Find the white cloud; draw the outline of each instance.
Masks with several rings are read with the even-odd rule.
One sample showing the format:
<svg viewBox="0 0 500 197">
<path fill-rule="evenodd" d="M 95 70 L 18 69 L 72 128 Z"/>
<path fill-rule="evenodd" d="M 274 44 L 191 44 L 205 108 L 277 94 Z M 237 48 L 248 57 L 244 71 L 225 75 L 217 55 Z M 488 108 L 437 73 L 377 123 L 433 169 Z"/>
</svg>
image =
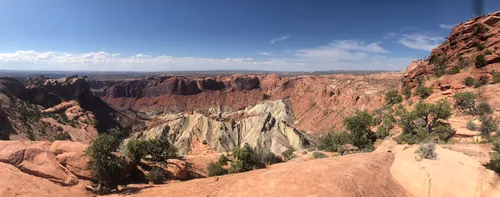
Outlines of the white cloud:
<svg viewBox="0 0 500 197">
<path fill-rule="evenodd" d="M 414 49 L 429 51 L 430 51 L 444 41 L 444 38 L 440 36 L 431 36 L 423 34 L 415 33 L 413 34 L 404 34 L 398 42 L 409 48 Z"/>
<path fill-rule="evenodd" d="M 289 36 L 285 35 L 287 36 L 278 37 L 280 38 L 275 38 L 270 41 L 272 45 L 273 44 L 277 42 L 283 41 L 289 39 Z"/>
<path fill-rule="evenodd" d="M 398 35 L 397 34 L 393 32 L 388 32 L 390 33 L 386 33 L 382 38 L 383 39 L 389 39 L 394 37 Z"/>
<path fill-rule="evenodd" d="M 268 56 L 272 55 L 272 53 L 270 52 L 260 52 L 259 55 Z"/>
<path fill-rule="evenodd" d="M 381 47 L 379 42 L 366 43 L 362 41 L 352 40 L 336 40 L 331 43 L 323 46 L 280 52 L 276 51 L 260 53 L 266 58 L 257 60 L 250 57 L 213 58 L 197 57 L 175 57 L 166 55 L 154 56 L 140 53 L 132 56 L 125 56 L 118 53 L 111 54 L 103 51 L 77 54 L 51 51 L 45 52 L 33 51 L 18 51 L 10 53 L 0 53 L 0 69 L 17 70 L 70 70 L 93 71 L 175 71 L 198 70 L 253 70 L 286 71 L 343 70 L 403 70 L 414 58 L 390 58 L 385 55 L 389 52 Z"/>
<path fill-rule="evenodd" d="M 445 29 L 453 29 L 455 25 L 440 24 L 439 27 Z"/>
</svg>

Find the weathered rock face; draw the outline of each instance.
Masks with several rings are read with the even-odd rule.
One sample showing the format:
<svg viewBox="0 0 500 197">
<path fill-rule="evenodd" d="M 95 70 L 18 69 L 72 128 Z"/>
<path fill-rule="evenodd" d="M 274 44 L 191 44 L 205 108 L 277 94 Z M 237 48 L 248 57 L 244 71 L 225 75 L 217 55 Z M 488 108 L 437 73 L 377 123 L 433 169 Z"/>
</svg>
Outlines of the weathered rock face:
<svg viewBox="0 0 500 197">
<path fill-rule="evenodd" d="M 108 86 L 103 85 L 103 83 L 99 81 L 91 81 L 91 85 L 98 96 L 105 97 L 119 98 L 122 97 L 130 97 L 134 98 L 151 97 L 159 96 L 167 94 L 182 95 L 191 95 L 198 94 L 205 91 L 212 91 L 229 89 L 240 90 L 250 90 L 259 88 L 259 79 L 256 77 L 240 76 L 236 76 L 223 80 L 219 80 L 213 77 L 192 78 L 184 77 L 152 77 L 142 80 L 138 80 L 121 82 L 117 82 Z"/>
<path fill-rule="evenodd" d="M 188 77 L 151 78 L 129 82 L 121 82 L 109 87 L 98 86 L 98 90 L 94 89 L 106 103 L 117 109 L 124 110 L 130 109 L 152 115 L 183 112 L 190 113 L 194 111 L 208 116 L 210 108 L 218 107 L 223 112 L 228 113 L 244 109 L 267 100 L 285 100 L 293 113 L 291 113 L 294 120 L 291 124 L 299 130 L 310 133 L 318 133 L 341 130 L 342 124 L 342 119 L 357 110 L 371 110 L 381 107 L 384 103 L 383 96 L 390 86 L 396 89 L 400 80 L 400 75 L 395 73 L 362 76 L 335 75 L 317 76 L 281 77 L 276 75 L 244 76 L 239 75 L 220 77 L 186 78 Z M 198 85 L 189 92 L 200 92 L 195 94 L 188 94 L 184 91 L 178 92 L 175 85 L 179 80 L 186 81 L 196 81 Z M 123 92 L 135 92 L 136 87 L 141 87 L 143 93 L 137 94 L 113 94 L 112 91 L 124 84 L 128 84 Z M 134 87 L 130 84 L 139 84 Z"/>
<path fill-rule="evenodd" d="M 246 144 L 258 149 L 264 149 L 269 150 L 276 154 L 280 154 L 289 147 L 300 150 L 309 143 L 303 135 L 292 126 L 293 118 L 289 109 L 282 101 L 269 101 L 246 109 L 229 114 L 213 115 L 216 117 L 209 117 L 196 113 L 189 115 L 182 115 L 171 119 L 167 122 L 141 133 L 136 134 L 133 138 L 144 138 L 149 139 L 164 135 L 168 136 L 170 140 L 178 149 L 180 154 L 188 154 L 194 140 L 205 142 L 210 147 L 214 150 L 220 152 L 228 152 L 237 147 L 242 147 Z M 238 120 L 231 119 L 230 116 L 236 116 L 243 117 Z"/>
<path fill-rule="evenodd" d="M 500 22 L 500 12 L 495 12 L 488 15 L 477 17 L 460 24 L 455 27 L 445 41 L 440 45 L 432 50 L 428 60 L 419 60 L 412 63 L 406 71 L 402 81 L 404 86 L 412 88 L 416 86 L 416 79 L 420 77 L 428 78 L 432 75 L 435 68 L 431 61 L 438 60 L 443 60 L 447 68 L 455 66 L 460 66 L 469 75 L 478 80 L 480 76 L 486 75 L 490 77 L 493 70 L 500 71 Z M 484 54 L 486 62 L 484 69 L 479 69 L 475 68 L 476 57 Z"/>
<path fill-rule="evenodd" d="M 0 141 L 0 162 L 12 165 L 16 167 L 23 172 L 50 180 L 50 181 L 64 185 L 75 185 L 78 183 L 78 179 L 70 170 L 66 168 L 57 161 L 55 153 L 50 150 L 50 142 L 33 142 L 11 141 Z M 83 150 L 80 150 L 80 156 Z"/>
<path fill-rule="evenodd" d="M 500 178 L 492 171 L 487 169 L 476 160 L 463 154 L 442 148 L 438 146 L 436 150 L 438 155 L 436 160 L 423 159 L 422 161 L 417 161 L 415 156 L 416 146 L 408 148 L 401 146 L 395 148 L 396 156 L 391 168 L 391 174 L 404 188 L 414 196 L 465 196 L 500 196 Z"/>
</svg>

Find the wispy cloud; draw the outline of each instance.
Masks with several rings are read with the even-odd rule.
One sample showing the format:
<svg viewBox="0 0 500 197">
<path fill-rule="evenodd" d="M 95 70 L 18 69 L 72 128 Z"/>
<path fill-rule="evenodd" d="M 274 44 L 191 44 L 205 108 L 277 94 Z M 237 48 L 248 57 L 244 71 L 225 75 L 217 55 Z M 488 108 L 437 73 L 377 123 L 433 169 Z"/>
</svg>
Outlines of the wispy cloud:
<svg viewBox="0 0 500 197">
<path fill-rule="evenodd" d="M 272 45 L 273 44 L 277 42 L 283 41 L 289 39 L 289 36 L 287 35 L 277 38 L 275 38 L 270 41 Z"/>
<path fill-rule="evenodd" d="M 455 25 L 441 24 L 438 26 L 443 29 L 453 29 Z"/>
<path fill-rule="evenodd" d="M 394 37 L 398 35 L 397 34 L 393 32 L 388 32 L 390 33 L 387 33 L 381 38 L 385 40 L 385 39 L 389 39 Z"/>
<path fill-rule="evenodd" d="M 444 38 L 440 36 L 431 36 L 424 34 L 419 33 L 415 33 L 413 34 L 403 34 L 401 38 L 400 38 L 398 42 L 409 48 L 414 49 L 429 51 L 430 51 L 444 41 Z"/>
<path fill-rule="evenodd" d="M 403 70 L 414 58 L 392 58 L 386 56 L 389 52 L 381 46 L 381 42 L 367 42 L 356 40 L 336 40 L 330 43 L 320 46 L 289 51 L 271 51 L 259 53 L 266 57 L 260 60 L 256 60 L 250 57 L 228 58 L 186 57 L 176 57 L 165 55 L 154 56 L 141 53 L 133 55 L 125 55 L 117 53 L 109 53 L 104 51 L 84 53 L 73 53 L 49 51 L 19 50 L 14 52 L 0 53 L 0 69 L 21 70 L 65 70 L 98 71 L 174 71 L 197 70 L 244 70 L 295 71 L 334 70 L 338 69 L 347 70 Z"/>
</svg>

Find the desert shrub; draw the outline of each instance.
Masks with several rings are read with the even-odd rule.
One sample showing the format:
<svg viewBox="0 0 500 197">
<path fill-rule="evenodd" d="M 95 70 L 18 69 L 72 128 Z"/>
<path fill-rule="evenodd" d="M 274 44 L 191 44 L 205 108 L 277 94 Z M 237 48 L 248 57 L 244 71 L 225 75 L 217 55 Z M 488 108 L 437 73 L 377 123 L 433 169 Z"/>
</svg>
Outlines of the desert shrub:
<svg viewBox="0 0 500 197">
<path fill-rule="evenodd" d="M 176 153 L 177 151 L 175 147 L 164 137 L 160 137 L 159 139 L 149 140 L 147 143 L 147 153 L 150 157 L 145 159 L 150 161 L 157 162 L 162 162 L 167 160 L 168 159 L 177 157 Z"/>
<path fill-rule="evenodd" d="M 228 173 L 228 170 L 223 168 L 223 166 L 219 164 L 214 162 L 210 162 L 208 165 L 207 169 L 208 171 L 208 176 L 218 176 L 223 175 Z"/>
<path fill-rule="evenodd" d="M 288 148 L 288 149 L 282 152 L 282 155 L 284 159 L 285 160 L 287 161 L 293 159 L 294 157 L 294 153 L 295 149 L 291 148 Z"/>
<path fill-rule="evenodd" d="M 486 116 L 486 115 L 480 117 L 481 123 L 481 125 L 479 129 L 483 135 L 488 136 L 492 132 L 497 132 L 498 130 L 498 123 L 499 121 L 495 118 L 491 116 Z"/>
<path fill-rule="evenodd" d="M 478 115 L 484 115 L 493 113 L 493 111 L 491 107 L 492 106 L 487 103 L 487 102 L 481 101 L 483 102 L 479 102 L 475 108 L 475 114 Z"/>
<path fill-rule="evenodd" d="M 430 104 L 422 102 L 417 103 L 412 111 L 408 111 L 404 109 L 398 110 L 397 114 L 399 117 L 398 123 L 404 132 L 395 140 L 399 143 L 403 143 L 405 142 L 411 144 L 419 143 L 429 138 L 436 138 L 441 141 L 446 141 L 451 137 L 454 131 L 446 121 L 451 115 L 451 104 L 446 99 L 442 99 L 433 104 Z"/>
<path fill-rule="evenodd" d="M 475 110 L 476 102 L 476 96 L 473 92 L 467 91 L 465 92 L 461 92 L 455 93 L 453 97 L 455 102 L 454 105 L 455 108 L 461 111 L 469 114 L 473 114 Z"/>
<path fill-rule="evenodd" d="M 464 79 L 463 84 L 466 86 L 470 87 L 474 85 L 475 81 L 472 77 L 468 77 Z"/>
<path fill-rule="evenodd" d="M 409 99 L 411 96 L 411 89 L 409 87 L 405 87 L 403 90 L 403 94 L 405 98 L 405 99 Z"/>
<path fill-rule="evenodd" d="M 387 92 L 385 96 L 385 101 L 387 105 L 392 105 L 396 104 L 401 103 L 403 99 L 401 95 L 400 96 L 397 90 L 393 90 L 388 92 Z"/>
<path fill-rule="evenodd" d="M 479 81 L 481 85 L 485 85 L 488 84 L 489 78 L 487 75 L 484 75 L 480 76 L 480 77 L 478 81 L 478 83 Z"/>
<path fill-rule="evenodd" d="M 433 72 L 434 70 L 434 75 L 438 77 L 439 77 L 443 76 L 446 72 L 447 65 L 443 62 L 441 63 L 435 64 L 434 67 L 435 65 Z"/>
<path fill-rule="evenodd" d="M 486 61 L 485 56 L 481 54 L 481 55 L 476 56 L 475 60 L 476 58 L 475 67 L 477 68 L 481 68 L 485 66 L 486 66 Z"/>
<path fill-rule="evenodd" d="M 268 165 L 279 163 L 283 162 L 283 160 L 278 156 L 268 150 L 263 150 L 259 151 L 256 151 L 256 155 L 257 154 L 260 161 L 265 164 Z"/>
<path fill-rule="evenodd" d="M 387 131 L 385 127 L 381 126 L 378 126 L 377 129 L 376 135 L 378 139 L 383 139 L 388 136 L 389 136 L 389 132 Z"/>
<path fill-rule="evenodd" d="M 329 157 L 325 154 L 321 152 L 313 152 L 312 157 L 312 159 L 326 158 Z"/>
<path fill-rule="evenodd" d="M 319 139 L 318 144 L 318 149 L 320 150 L 324 150 L 330 152 L 336 152 L 338 151 L 338 147 L 345 144 L 351 144 L 352 142 L 350 134 L 346 132 L 342 132 L 338 134 L 332 133 L 330 133 L 323 137 Z"/>
<path fill-rule="evenodd" d="M 445 73 L 447 66 L 445 63 L 447 59 L 446 56 L 441 58 L 441 57 L 436 56 L 432 56 L 429 60 L 430 64 L 434 65 L 434 67 L 433 71 L 435 76 L 439 77 L 445 74 Z"/>
<path fill-rule="evenodd" d="M 93 177 L 97 182 L 98 186 L 95 192 L 102 194 L 106 194 L 117 187 L 121 180 L 126 177 L 125 162 L 124 158 L 111 153 L 116 150 L 120 143 L 120 142 L 115 136 L 103 133 L 99 135 L 85 151 L 85 155 L 89 157 L 88 168 L 91 172 Z"/>
<path fill-rule="evenodd" d="M 55 140 L 69 140 L 71 141 L 72 139 L 68 132 L 61 132 L 57 134 L 54 137 Z"/>
<path fill-rule="evenodd" d="M 421 99 L 424 99 L 428 97 L 432 94 L 432 88 L 430 87 L 425 87 L 423 83 L 421 84 L 416 88 L 415 95 L 420 96 Z"/>
<path fill-rule="evenodd" d="M 125 148 L 125 156 L 126 156 L 136 163 L 140 163 L 141 159 L 148 155 L 148 151 L 149 145 L 148 141 L 142 140 L 129 140 L 126 145 Z"/>
<path fill-rule="evenodd" d="M 259 160 L 259 158 L 255 153 L 254 149 L 252 148 L 247 144 L 245 144 L 243 148 L 234 148 L 232 152 L 233 154 L 233 160 L 231 161 L 231 165 L 228 171 L 230 173 L 234 173 L 243 172 L 251 170 L 265 167 L 265 164 Z"/>
<path fill-rule="evenodd" d="M 490 161 L 486 166 L 490 169 L 498 173 L 500 173 L 500 139 L 498 136 L 493 138 L 491 142 L 493 146 L 493 150 L 490 154 Z"/>
<path fill-rule="evenodd" d="M 431 142 L 421 143 L 419 146 L 416 152 L 420 155 L 421 158 L 428 159 L 434 159 L 437 157 L 437 153 L 435 152 L 436 146 L 436 145 L 434 142 L 430 141 Z"/>
<path fill-rule="evenodd" d="M 484 50 L 486 48 L 484 44 L 480 44 L 476 46 L 477 50 L 480 51 Z"/>
<path fill-rule="evenodd" d="M 483 53 L 486 55 L 491 55 L 492 53 L 492 51 L 488 49 Z"/>
<path fill-rule="evenodd" d="M 475 131 L 479 129 L 477 125 L 471 120 L 467 123 L 466 128 L 472 131 Z"/>
<path fill-rule="evenodd" d="M 218 158 L 218 159 L 216 164 L 222 166 L 226 166 L 230 160 L 229 159 L 228 157 L 223 154 Z"/>
<path fill-rule="evenodd" d="M 465 58 L 464 59 L 460 53 L 458 56 L 459 67 L 461 68 L 465 68 L 469 66 L 469 63 Z"/>
<path fill-rule="evenodd" d="M 343 123 L 346 129 L 350 131 L 350 136 L 353 144 L 361 149 L 363 149 L 371 145 L 376 139 L 376 137 L 370 128 L 372 124 L 372 116 L 365 111 L 358 111 L 354 116 L 348 117 L 343 120 Z"/>
<path fill-rule="evenodd" d="M 305 149 L 302 153 L 304 155 L 306 155 L 308 153 Z"/>
<path fill-rule="evenodd" d="M 500 72 L 493 72 L 492 77 L 493 75 L 493 83 L 500 83 Z"/>
<path fill-rule="evenodd" d="M 153 167 L 150 171 L 149 169 L 147 176 L 146 174 L 146 179 L 154 184 L 163 184 L 166 179 L 166 174 L 163 169 L 162 169 L 158 167 Z"/>
<path fill-rule="evenodd" d="M 447 73 L 448 75 L 452 75 L 460 73 L 460 68 L 459 66 L 455 66 L 453 67 L 449 69 L 448 69 Z"/>
</svg>

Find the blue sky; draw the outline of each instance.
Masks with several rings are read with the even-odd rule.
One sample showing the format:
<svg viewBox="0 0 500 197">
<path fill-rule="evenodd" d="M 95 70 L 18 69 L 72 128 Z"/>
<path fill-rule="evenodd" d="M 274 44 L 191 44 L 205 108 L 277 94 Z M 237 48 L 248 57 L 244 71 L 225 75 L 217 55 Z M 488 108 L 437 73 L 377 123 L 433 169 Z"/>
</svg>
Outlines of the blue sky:
<svg viewBox="0 0 500 197">
<path fill-rule="evenodd" d="M 23 70 L 72 70 L 139 71 L 206 70 L 273 70 L 277 71 L 350 70 L 370 69 L 379 70 L 402 70 L 414 59 L 427 57 L 432 48 L 443 41 L 449 35 L 452 26 L 473 17 L 471 0 L 387 0 L 383 1 L 365 0 L 322 1 L 316 0 L 254 0 L 250 1 L 236 0 L 48 0 L 1 0 L 0 8 L 0 69 Z M 500 10 L 500 2 L 496 0 L 484 0 L 486 13 Z"/>
</svg>

